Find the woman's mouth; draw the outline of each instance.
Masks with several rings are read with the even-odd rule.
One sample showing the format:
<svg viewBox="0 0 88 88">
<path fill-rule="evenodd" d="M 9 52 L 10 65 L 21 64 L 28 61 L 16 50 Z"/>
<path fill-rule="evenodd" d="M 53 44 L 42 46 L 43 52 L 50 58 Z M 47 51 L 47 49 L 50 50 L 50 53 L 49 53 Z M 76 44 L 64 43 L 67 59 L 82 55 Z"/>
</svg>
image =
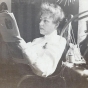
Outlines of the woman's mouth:
<svg viewBox="0 0 88 88">
<path fill-rule="evenodd" d="M 40 27 L 40 30 L 44 30 L 44 29 Z"/>
</svg>

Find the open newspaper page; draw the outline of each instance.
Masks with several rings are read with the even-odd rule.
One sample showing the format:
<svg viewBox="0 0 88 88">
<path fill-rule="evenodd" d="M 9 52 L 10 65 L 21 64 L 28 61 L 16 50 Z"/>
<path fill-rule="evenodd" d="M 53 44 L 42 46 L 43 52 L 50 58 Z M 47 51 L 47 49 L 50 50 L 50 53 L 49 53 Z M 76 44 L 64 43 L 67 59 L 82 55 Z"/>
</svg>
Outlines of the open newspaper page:
<svg viewBox="0 0 88 88">
<path fill-rule="evenodd" d="M 15 37 L 20 37 L 20 34 L 18 26 L 15 18 L 13 13 L 10 13 L 5 11 L 5 12 L 0 13 L 0 32 L 2 39 L 3 43 L 2 41 L 1 50 L 1 54 L 2 62 L 1 60 L 2 64 L 4 62 L 8 63 L 6 62 L 11 63 L 15 61 L 15 63 L 26 63 L 28 62 L 24 59 L 23 58 L 22 51 L 21 51 L 19 47 L 18 49 L 18 45 L 17 47 L 16 43 L 18 39 L 18 38 Z"/>
<path fill-rule="evenodd" d="M 15 39 L 12 37 L 20 36 L 19 29 L 15 18 L 13 14 L 14 13 L 3 12 L 1 13 L 0 14 L 0 32 L 4 41 L 7 42 L 15 42 Z"/>
</svg>

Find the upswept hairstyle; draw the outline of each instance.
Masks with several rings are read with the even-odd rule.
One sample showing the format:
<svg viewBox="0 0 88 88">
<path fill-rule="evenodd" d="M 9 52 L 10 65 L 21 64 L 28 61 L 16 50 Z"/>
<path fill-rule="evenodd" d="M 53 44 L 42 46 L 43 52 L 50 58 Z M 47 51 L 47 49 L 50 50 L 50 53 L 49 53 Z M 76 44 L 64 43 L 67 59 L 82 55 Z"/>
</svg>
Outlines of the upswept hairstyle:
<svg viewBox="0 0 88 88">
<path fill-rule="evenodd" d="M 45 14 L 49 14 L 51 18 L 52 17 L 53 18 L 53 22 L 56 24 L 60 23 L 60 21 L 62 21 L 64 19 L 65 15 L 62 9 L 59 5 L 53 4 L 47 3 L 49 2 L 45 2 L 41 4 L 41 8 L 40 15 Z"/>
</svg>

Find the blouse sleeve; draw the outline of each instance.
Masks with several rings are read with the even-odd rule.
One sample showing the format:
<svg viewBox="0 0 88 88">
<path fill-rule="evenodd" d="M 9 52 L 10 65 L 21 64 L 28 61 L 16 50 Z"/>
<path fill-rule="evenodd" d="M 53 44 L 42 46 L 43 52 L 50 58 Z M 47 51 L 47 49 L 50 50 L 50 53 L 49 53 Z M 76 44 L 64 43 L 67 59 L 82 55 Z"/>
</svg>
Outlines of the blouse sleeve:
<svg viewBox="0 0 88 88">
<path fill-rule="evenodd" d="M 37 46 L 38 50 L 37 52 L 32 49 L 31 50 L 27 48 L 27 49 L 24 50 L 24 54 L 25 58 L 27 58 L 29 62 L 30 67 L 32 68 L 33 72 L 39 76 L 46 77 L 52 74 L 56 69 L 58 63 L 64 51 L 66 44 L 66 40 L 64 38 L 60 38 L 62 39 L 56 44 L 48 44 L 47 43 L 46 48 L 42 47 L 39 49 Z"/>
</svg>

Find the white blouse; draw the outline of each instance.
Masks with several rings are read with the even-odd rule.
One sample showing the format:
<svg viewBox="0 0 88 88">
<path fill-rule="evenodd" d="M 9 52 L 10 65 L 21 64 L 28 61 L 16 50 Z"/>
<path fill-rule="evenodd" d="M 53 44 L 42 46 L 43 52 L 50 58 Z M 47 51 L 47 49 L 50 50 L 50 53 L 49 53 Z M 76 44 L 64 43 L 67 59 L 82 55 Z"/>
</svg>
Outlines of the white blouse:
<svg viewBox="0 0 88 88">
<path fill-rule="evenodd" d="M 25 43 L 26 42 L 22 39 L 19 40 L 20 44 L 19 42 L 19 47 L 21 48 L 23 52 L 24 58 L 28 60 L 30 66 L 34 73 L 39 76 L 46 77 L 54 73 L 58 64 L 59 61 L 64 51 L 66 45 L 66 41 L 65 38 L 61 37 L 62 36 L 57 35 L 57 31 L 55 30 L 54 32 L 49 35 L 45 35 L 45 36 L 40 38 L 36 38 L 33 42 Z"/>
</svg>

